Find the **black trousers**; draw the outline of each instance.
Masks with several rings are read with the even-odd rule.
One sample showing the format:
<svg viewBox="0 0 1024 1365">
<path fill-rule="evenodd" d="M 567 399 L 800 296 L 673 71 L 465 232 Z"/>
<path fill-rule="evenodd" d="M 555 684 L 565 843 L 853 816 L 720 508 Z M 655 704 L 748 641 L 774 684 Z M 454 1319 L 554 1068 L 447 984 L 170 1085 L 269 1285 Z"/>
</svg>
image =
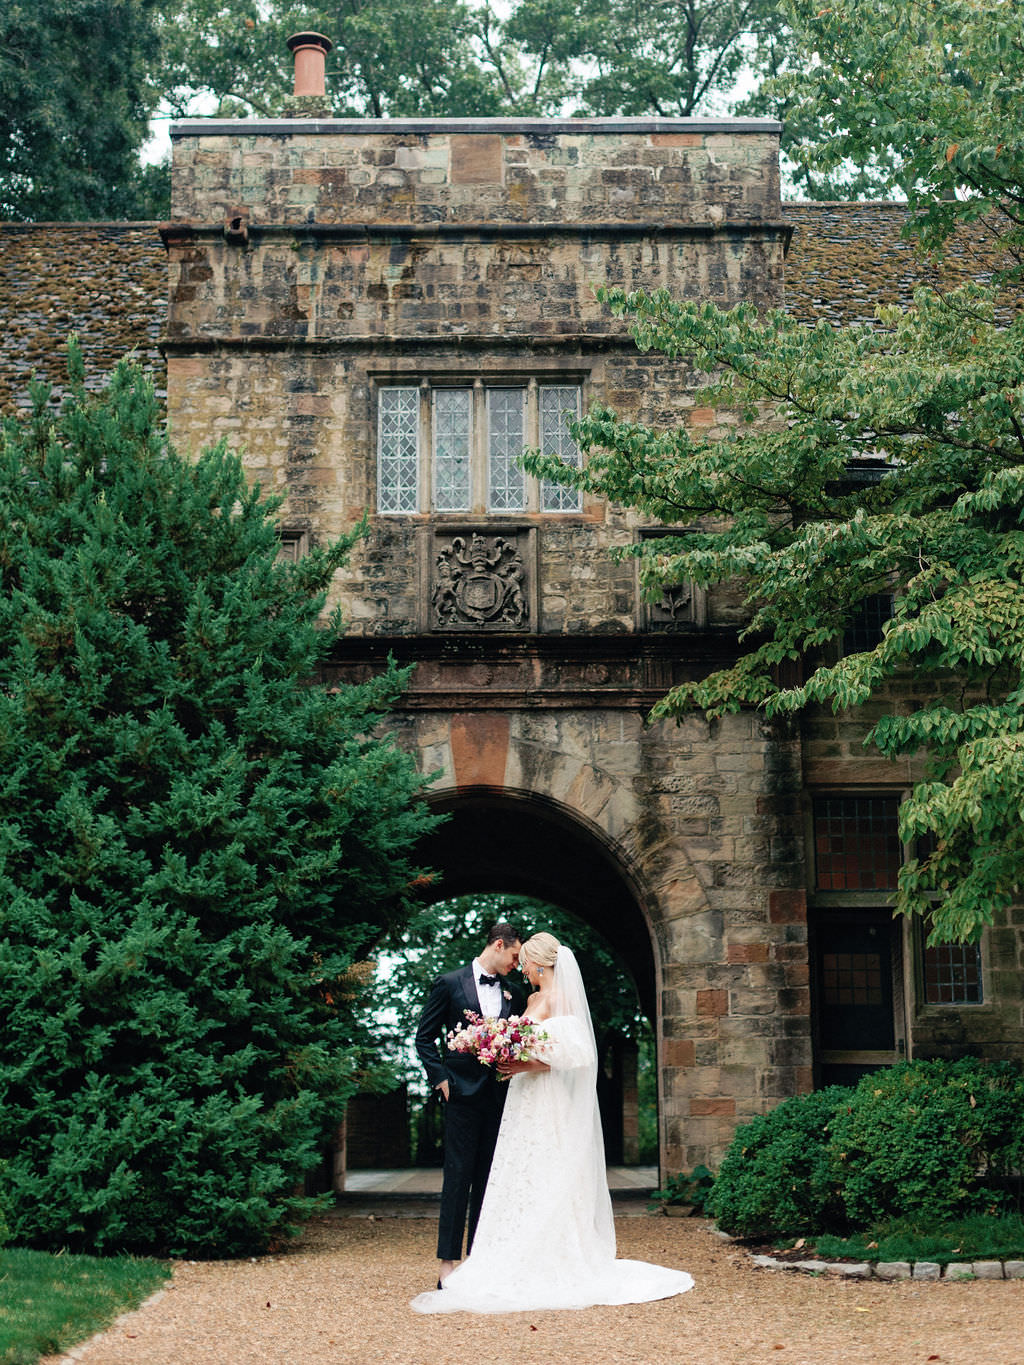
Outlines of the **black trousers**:
<svg viewBox="0 0 1024 1365">
<path fill-rule="evenodd" d="M 443 1184 L 439 1218 L 437 1255 L 440 1260 L 461 1260 L 464 1231 L 468 1223 L 467 1253 L 471 1249 L 500 1125 L 503 1093 L 496 1093 L 494 1084 L 490 1084 L 470 1100 L 453 1096 L 445 1105 Z"/>
</svg>

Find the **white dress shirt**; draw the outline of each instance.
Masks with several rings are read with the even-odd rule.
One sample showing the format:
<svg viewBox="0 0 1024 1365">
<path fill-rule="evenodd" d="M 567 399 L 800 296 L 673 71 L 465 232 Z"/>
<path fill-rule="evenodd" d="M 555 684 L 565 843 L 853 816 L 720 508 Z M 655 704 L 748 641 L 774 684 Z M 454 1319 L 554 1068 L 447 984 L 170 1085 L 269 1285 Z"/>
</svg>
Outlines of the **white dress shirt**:
<svg viewBox="0 0 1024 1365">
<path fill-rule="evenodd" d="M 495 1018 L 500 1016 L 502 1005 L 502 993 L 500 977 L 493 986 L 482 984 L 479 979 L 481 974 L 490 975 L 496 975 L 486 971 L 478 959 L 473 959 L 472 968 L 480 1009 L 481 1016 Z"/>
</svg>

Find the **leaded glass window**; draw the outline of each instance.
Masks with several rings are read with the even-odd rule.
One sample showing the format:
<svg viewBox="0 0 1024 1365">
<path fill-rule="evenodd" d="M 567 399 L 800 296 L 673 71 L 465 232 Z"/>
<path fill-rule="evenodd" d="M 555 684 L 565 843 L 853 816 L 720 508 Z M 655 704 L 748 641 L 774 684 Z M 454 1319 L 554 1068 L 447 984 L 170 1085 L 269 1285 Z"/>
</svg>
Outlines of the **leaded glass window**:
<svg viewBox="0 0 1024 1365">
<path fill-rule="evenodd" d="M 929 1004 L 945 1005 L 982 1003 L 982 981 L 980 948 L 978 944 L 966 943 L 942 943 L 932 947 L 924 946 L 922 952 L 925 1002 Z"/>
<path fill-rule="evenodd" d="M 814 829 L 817 888 L 823 891 L 886 890 L 895 889 L 902 858 L 902 847 L 898 832 L 898 799 L 894 797 L 863 797 L 831 796 L 816 799 L 814 803 Z"/>
<path fill-rule="evenodd" d="M 525 405 L 526 391 L 522 388 L 492 388 L 487 391 L 488 451 L 488 510 L 496 512 L 523 510 L 526 505 L 526 487 L 524 471 L 515 463 L 524 450 Z"/>
<path fill-rule="evenodd" d="M 424 379 L 417 385 L 393 385 L 378 389 L 378 512 L 399 515 L 430 511 L 438 513 L 512 514 L 526 512 L 579 512 L 583 502 L 578 491 L 540 482 L 518 467 L 524 449 L 536 446 L 578 467 L 581 455 L 569 432 L 568 423 L 581 412 L 581 389 L 569 384 L 506 383 L 458 385 Z"/>
<path fill-rule="evenodd" d="M 892 594 L 874 594 L 862 600 L 847 626 L 843 638 L 843 655 L 873 650 L 883 638 L 885 625 L 893 616 L 894 600 Z"/>
<path fill-rule="evenodd" d="M 467 388 L 437 388 L 433 395 L 433 502 L 435 510 L 444 512 L 469 510 L 471 506 L 471 428 L 472 390 Z"/>
<path fill-rule="evenodd" d="M 413 386 L 380 389 L 378 416 L 378 465 L 379 511 L 386 513 L 407 513 L 417 511 L 419 501 L 418 476 L 419 390 Z"/>
<path fill-rule="evenodd" d="M 576 467 L 580 466 L 580 453 L 568 430 L 568 421 L 579 416 L 579 402 L 580 392 L 577 387 L 559 386 L 542 386 L 539 390 L 539 442 L 542 453 L 558 455 L 563 461 Z M 562 512 L 579 510 L 581 503 L 579 490 L 547 481 L 542 484 L 542 511 Z"/>
</svg>

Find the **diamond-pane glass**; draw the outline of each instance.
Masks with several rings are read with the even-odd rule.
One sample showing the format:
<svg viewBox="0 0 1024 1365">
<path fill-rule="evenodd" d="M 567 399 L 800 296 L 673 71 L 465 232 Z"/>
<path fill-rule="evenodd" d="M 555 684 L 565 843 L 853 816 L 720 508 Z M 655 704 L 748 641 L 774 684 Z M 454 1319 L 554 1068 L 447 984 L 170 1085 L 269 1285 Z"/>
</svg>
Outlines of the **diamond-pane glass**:
<svg viewBox="0 0 1024 1365">
<path fill-rule="evenodd" d="M 379 394 L 378 430 L 378 508 L 381 513 L 410 513 L 418 510 L 418 451 L 419 393 L 416 387 L 382 388 Z"/>
<path fill-rule="evenodd" d="M 522 510 L 526 507 L 525 474 L 516 464 L 517 458 L 522 455 L 524 447 L 525 390 L 520 388 L 496 388 L 487 390 L 488 440 L 488 510 L 497 512 Z"/>
<path fill-rule="evenodd" d="M 462 511 L 470 509 L 470 470 L 472 389 L 435 389 L 433 397 L 433 466 L 434 508 L 438 511 Z"/>
<path fill-rule="evenodd" d="M 539 389 L 539 437 L 541 453 L 558 455 L 565 463 L 578 467 L 581 463 L 579 451 L 568 430 L 568 421 L 579 416 L 580 392 L 578 388 L 565 386 L 544 386 Z M 581 506 L 581 493 L 577 490 L 544 480 L 542 484 L 542 510 L 552 512 L 579 511 Z"/>
</svg>

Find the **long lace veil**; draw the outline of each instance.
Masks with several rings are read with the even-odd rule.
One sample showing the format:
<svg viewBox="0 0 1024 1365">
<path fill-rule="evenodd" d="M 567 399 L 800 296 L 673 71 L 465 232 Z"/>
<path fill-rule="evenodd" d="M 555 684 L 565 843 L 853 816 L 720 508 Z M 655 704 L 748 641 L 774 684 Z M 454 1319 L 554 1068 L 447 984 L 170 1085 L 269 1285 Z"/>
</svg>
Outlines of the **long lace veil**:
<svg viewBox="0 0 1024 1365">
<path fill-rule="evenodd" d="M 597 1058 L 596 1040 L 582 975 L 576 958 L 571 949 L 564 945 L 559 945 L 554 968 L 554 986 L 555 996 L 552 1013 L 558 1016 L 572 1016 L 579 1021 L 584 1038 L 589 1042 L 592 1076 L 596 1078 Z"/>
<path fill-rule="evenodd" d="M 582 1243 L 611 1260 L 615 1257 L 615 1239 L 612 1208 L 607 1184 L 603 1138 L 596 1091 L 598 1057 L 594 1030 L 582 976 L 575 955 L 568 947 L 560 945 L 554 966 L 554 1014 L 561 1017 L 570 1016 L 573 1022 L 572 1033 L 581 1063 L 555 1073 L 561 1099 L 550 1106 L 549 1121 L 565 1125 L 561 1150 L 572 1153 L 571 1168 L 566 1169 L 565 1180 L 575 1192 L 573 1206 Z"/>
</svg>

